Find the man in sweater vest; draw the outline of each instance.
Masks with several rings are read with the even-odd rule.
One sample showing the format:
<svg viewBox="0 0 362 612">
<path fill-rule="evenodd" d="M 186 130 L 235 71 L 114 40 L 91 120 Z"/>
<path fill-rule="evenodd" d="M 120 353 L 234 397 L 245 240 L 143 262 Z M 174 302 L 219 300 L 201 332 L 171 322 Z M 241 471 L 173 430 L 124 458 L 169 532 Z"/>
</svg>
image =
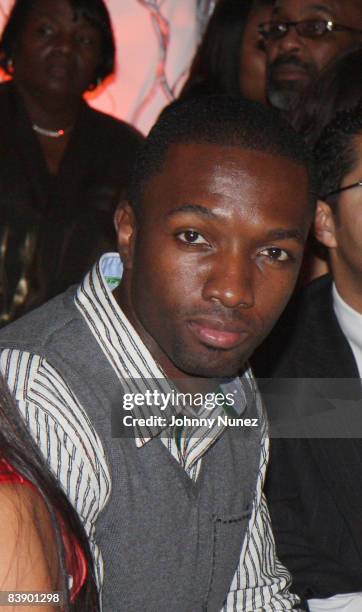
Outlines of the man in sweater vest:
<svg viewBox="0 0 362 612">
<path fill-rule="evenodd" d="M 78 288 L 73 288 L 0 332 L 1 368 L 38 444 L 81 517 L 90 538 L 105 612 L 198 612 L 292 610 L 299 602 L 288 590 L 289 574 L 276 558 L 268 511 L 262 491 L 268 456 L 268 434 L 262 404 L 246 360 L 270 330 L 294 288 L 314 207 L 312 172 L 309 155 L 299 137 L 274 113 L 250 101 L 219 96 L 176 102 L 164 111 L 145 142 L 136 165 L 128 202 L 122 202 L 115 214 L 119 254 L 105 254 Z"/>
</svg>

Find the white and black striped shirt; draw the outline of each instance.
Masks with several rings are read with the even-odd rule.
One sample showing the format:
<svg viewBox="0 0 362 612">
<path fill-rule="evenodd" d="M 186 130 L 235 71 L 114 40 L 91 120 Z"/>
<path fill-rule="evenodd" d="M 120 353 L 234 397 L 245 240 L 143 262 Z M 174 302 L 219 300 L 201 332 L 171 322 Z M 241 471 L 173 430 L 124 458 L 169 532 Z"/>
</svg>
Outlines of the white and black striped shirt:
<svg viewBox="0 0 362 612">
<path fill-rule="evenodd" d="M 85 408 L 79 402 L 65 381 L 51 364 L 39 356 L 6 348 L 0 355 L 0 368 L 17 400 L 28 426 L 51 468 L 78 512 L 89 536 L 95 560 L 99 583 L 102 584 L 103 568 L 101 555 L 95 540 L 95 525 L 99 512 L 104 508 L 111 492 L 111 481 L 102 444 L 87 415 Z M 76 293 L 75 303 L 118 377 L 132 389 L 133 380 L 149 379 L 162 380 L 165 376 L 113 298 L 112 291 L 121 275 L 121 266 L 118 254 L 106 254 L 86 277 Z M 252 513 L 240 557 L 240 561 L 222 612 L 291 610 L 298 599 L 288 591 L 290 575 L 277 559 L 268 510 L 262 491 L 268 457 L 268 440 L 264 429 L 258 478 Z M 196 481 L 204 453 L 225 428 L 216 426 L 208 436 L 202 436 L 199 432 L 185 433 L 184 445 L 177 445 L 173 436 L 161 434 L 161 439 L 173 455 L 183 466 L 191 478 Z M 242 381 L 235 381 L 242 403 L 243 389 L 247 385 L 255 390 L 252 374 L 247 370 Z M 147 444 L 152 437 L 140 431 L 134 433 L 137 446 Z M 259 395 L 256 391 L 260 417 L 264 421 Z"/>
</svg>

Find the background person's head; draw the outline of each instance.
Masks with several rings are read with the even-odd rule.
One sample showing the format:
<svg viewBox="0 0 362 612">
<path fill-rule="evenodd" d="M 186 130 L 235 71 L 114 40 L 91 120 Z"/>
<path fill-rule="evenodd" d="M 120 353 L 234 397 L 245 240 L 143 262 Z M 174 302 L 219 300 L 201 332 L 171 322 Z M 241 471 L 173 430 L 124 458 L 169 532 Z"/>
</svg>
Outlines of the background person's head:
<svg viewBox="0 0 362 612">
<path fill-rule="evenodd" d="M 289 117 L 291 123 L 309 145 L 313 146 L 319 138 L 326 125 L 332 121 L 337 113 L 352 109 L 362 100 L 362 80 L 361 76 L 362 56 L 362 47 L 357 49 L 346 51 L 322 70 L 320 74 L 302 94 L 296 108 Z M 311 233 L 309 246 L 306 250 L 301 279 L 303 283 L 328 272 L 328 251 Z"/>
<path fill-rule="evenodd" d="M 340 114 L 327 126 L 316 146 L 316 160 L 319 179 L 320 198 L 317 209 L 315 226 L 317 238 L 328 248 L 331 268 L 338 291 L 348 304 L 362 313 L 362 104 L 354 109 Z"/>
<path fill-rule="evenodd" d="M 333 120 L 337 113 L 353 109 L 362 101 L 362 46 L 354 50 L 347 51 L 322 70 L 319 77 L 310 85 L 302 95 L 297 107 L 291 118 L 292 125 L 301 133 L 308 144 L 313 145 L 317 142 L 324 128 Z"/>
<path fill-rule="evenodd" d="M 209 22 L 207 29 L 193 62 L 188 79 L 185 84 L 181 95 L 199 93 L 213 94 L 224 93 L 230 95 L 241 95 L 261 102 L 265 102 L 265 79 L 266 63 L 263 39 L 258 31 L 258 26 L 261 21 L 269 19 L 271 13 L 273 0 L 219 0 Z"/>
<path fill-rule="evenodd" d="M 27 0 L 16 0 L 3 31 L 0 42 L 0 65 L 24 89 L 42 94 L 58 93 L 67 97 L 79 97 L 88 89 L 92 89 L 114 71 L 115 46 L 109 14 L 103 0 Z"/>
<path fill-rule="evenodd" d="M 119 208 L 116 215 L 119 248 L 125 270 L 119 296 L 120 304 L 154 356 L 169 376 L 189 375 L 206 377 L 235 375 L 247 358 L 268 332 L 284 307 L 294 287 L 302 257 L 304 243 L 313 214 L 314 199 L 311 195 L 310 158 L 302 139 L 279 117 L 279 113 L 247 100 L 222 96 L 208 96 L 201 98 L 187 98 L 168 107 L 150 133 L 138 158 L 129 203 Z"/>
<path fill-rule="evenodd" d="M 267 56 L 267 87 L 268 99 L 272 105 L 283 110 L 289 110 L 295 106 L 301 93 L 319 74 L 322 68 L 344 51 L 362 42 L 362 3 L 358 0 L 322 0 L 318 2 L 311 0 L 276 0 L 271 23 L 267 24 L 263 27 Z"/>
</svg>

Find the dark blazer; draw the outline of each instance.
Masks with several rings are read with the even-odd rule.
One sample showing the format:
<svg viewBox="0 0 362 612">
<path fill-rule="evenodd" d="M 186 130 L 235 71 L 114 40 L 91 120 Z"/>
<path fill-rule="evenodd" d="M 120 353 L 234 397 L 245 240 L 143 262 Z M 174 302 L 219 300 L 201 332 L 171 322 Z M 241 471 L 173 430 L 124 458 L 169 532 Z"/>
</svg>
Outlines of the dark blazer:
<svg viewBox="0 0 362 612">
<path fill-rule="evenodd" d="M 362 591 L 362 438 L 352 438 L 361 434 L 362 405 L 360 380 L 354 356 L 334 314 L 330 278 L 326 276 L 313 282 L 300 297 L 294 300 L 270 337 L 258 351 L 253 361 L 254 370 L 258 376 L 270 376 L 274 379 L 261 381 L 262 391 L 273 421 L 276 412 L 274 433 L 280 432 L 285 438 L 271 438 L 271 451 L 266 490 L 279 556 L 293 575 L 293 590 L 303 598 L 328 597 L 336 593 Z M 278 384 L 284 385 L 284 391 L 279 392 Z M 284 427 L 287 419 L 292 427 Z M 278 411 L 283 403 L 282 416 Z"/>
<path fill-rule="evenodd" d="M 22 101 L 11 81 L 0 85 L 0 325 L 34 307 L 67 288 L 70 284 L 77 283 L 104 251 L 115 249 L 115 234 L 113 226 L 113 212 L 123 192 L 127 190 L 136 153 L 143 138 L 135 129 L 123 122 L 91 108 L 83 101 L 60 167 L 56 177 L 49 174 L 44 156 Z"/>
</svg>

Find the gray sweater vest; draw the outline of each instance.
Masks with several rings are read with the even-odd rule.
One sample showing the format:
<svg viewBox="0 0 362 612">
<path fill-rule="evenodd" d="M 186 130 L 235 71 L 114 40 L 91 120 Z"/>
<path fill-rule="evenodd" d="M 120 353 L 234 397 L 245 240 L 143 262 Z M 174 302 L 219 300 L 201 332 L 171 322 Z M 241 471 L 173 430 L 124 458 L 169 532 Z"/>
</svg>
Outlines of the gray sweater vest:
<svg viewBox="0 0 362 612">
<path fill-rule="evenodd" d="M 105 612 L 220 612 L 238 564 L 254 497 L 260 458 L 260 430 L 255 428 L 229 428 L 205 454 L 197 482 L 193 483 L 179 464 L 175 461 L 161 441 L 156 438 L 138 450 L 133 439 L 111 437 L 111 412 L 121 404 L 122 386 L 90 330 L 73 302 L 73 288 L 22 319 L 2 330 L 0 334 L 0 348 L 15 348 L 43 356 L 59 371 L 86 410 L 104 445 L 112 478 L 112 492 L 110 501 L 97 520 L 96 537 L 104 559 L 105 578 L 103 588 L 103 608 Z M 243 417 L 253 416 L 249 407 Z"/>
</svg>

